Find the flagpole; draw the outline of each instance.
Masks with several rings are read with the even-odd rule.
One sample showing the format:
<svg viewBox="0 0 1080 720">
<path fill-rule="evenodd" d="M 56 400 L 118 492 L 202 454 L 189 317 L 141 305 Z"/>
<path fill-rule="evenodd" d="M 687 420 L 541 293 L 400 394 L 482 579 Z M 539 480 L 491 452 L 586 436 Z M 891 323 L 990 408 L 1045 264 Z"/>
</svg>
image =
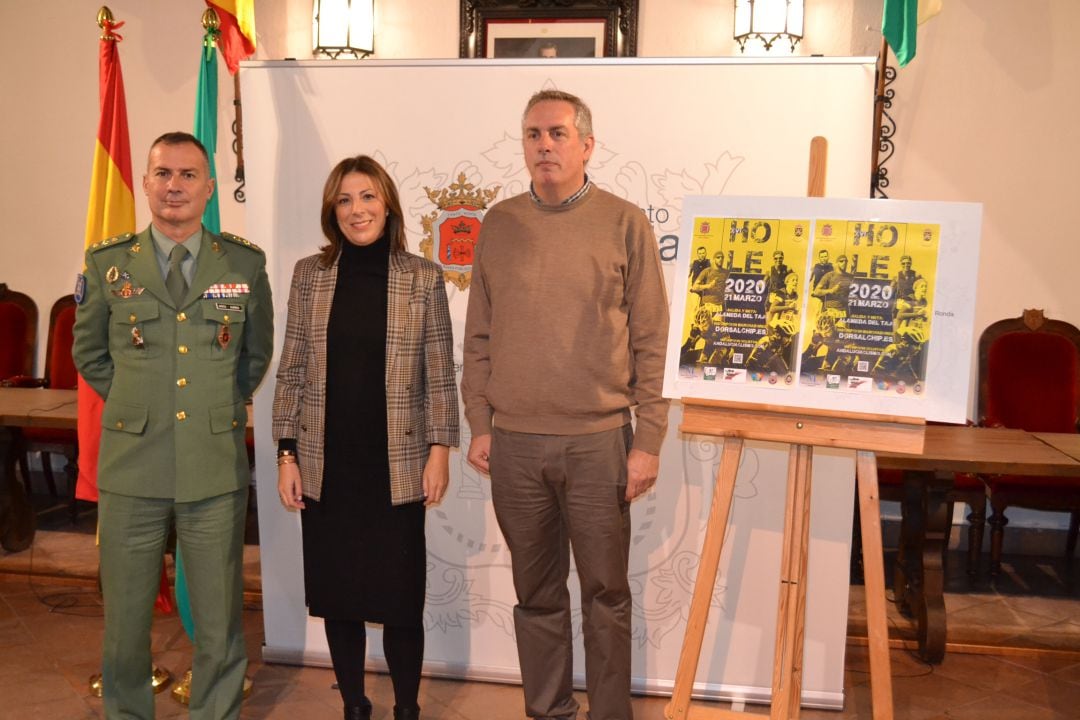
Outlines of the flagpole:
<svg viewBox="0 0 1080 720">
<path fill-rule="evenodd" d="M 217 106 L 217 55 L 221 24 L 219 14 L 211 7 L 207 7 L 200 18 L 204 33 L 199 65 L 199 79 L 196 102 L 194 135 L 204 146 L 207 152 L 210 177 L 216 179 Z M 193 644 L 195 644 L 195 627 L 182 552 L 179 543 L 174 551 L 176 607 L 184 630 Z M 221 232 L 218 205 L 219 190 L 215 187 L 215 192 L 203 215 L 203 224 L 206 229 L 216 234 Z M 188 668 L 171 692 L 173 699 L 184 705 L 189 705 L 191 696 L 192 669 Z M 243 687 L 243 697 L 247 698 L 253 690 L 253 680 L 245 675 Z"/>
<path fill-rule="evenodd" d="M 124 23 L 116 21 L 108 6 L 102 6 L 96 14 L 96 23 L 101 31 L 99 61 L 99 91 L 101 107 L 88 213 L 86 246 L 102 240 L 114 233 L 134 230 L 135 219 L 130 184 L 130 153 L 124 96 L 118 55 L 115 44 L 122 38 L 113 31 Z M 81 449 L 79 486 L 83 493 L 79 498 L 97 500 L 96 472 L 97 458 L 96 443 L 100 436 L 100 411 L 103 401 L 80 377 L 79 404 L 79 432 Z M 162 692 L 172 679 L 169 671 L 151 663 L 151 684 L 155 693 Z M 102 123 L 107 116 L 113 124 L 109 129 L 110 136 L 120 126 L 122 132 L 113 137 L 120 138 L 119 146 L 113 145 L 103 148 Z M 96 673 L 89 677 L 89 692 L 96 697 L 101 697 L 103 692 L 102 674 Z M 103 157 L 106 163 L 115 163 L 117 174 L 110 178 L 110 172 L 98 166 Z M 107 43 L 113 43 L 110 53 L 106 54 Z M 110 183 L 118 183 L 122 190 L 118 192 L 115 184 L 110 188 Z"/>
<path fill-rule="evenodd" d="M 877 186 L 878 174 L 878 164 L 880 140 L 881 123 L 884 99 L 883 95 L 884 85 L 884 70 L 886 63 L 888 48 L 888 43 L 883 35 L 877 59 L 875 78 L 875 99 L 874 104 L 872 150 L 871 163 L 871 198 Z"/>
<path fill-rule="evenodd" d="M 896 71 L 888 66 L 889 46 L 887 39 L 883 36 L 877 61 L 875 77 L 875 92 L 872 139 L 870 197 L 888 198 L 884 190 L 889 184 L 887 169 L 883 166 L 891 157 L 895 148 L 893 140 L 896 131 L 895 122 L 885 110 L 891 107 L 895 91 L 887 87 L 896 76 Z M 883 159 L 880 153 L 888 151 Z M 887 121 L 887 125 L 883 124 L 883 120 Z"/>
<path fill-rule="evenodd" d="M 243 135 L 241 89 L 238 72 L 233 76 L 234 86 L 234 99 L 235 119 L 232 125 L 232 129 L 234 136 L 233 147 L 237 162 L 234 180 L 240 184 L 233 192 L 234 199 L 239 203 L 246 203 L 245 184 L 245 168 L 243 150 Z"/>
</svg>

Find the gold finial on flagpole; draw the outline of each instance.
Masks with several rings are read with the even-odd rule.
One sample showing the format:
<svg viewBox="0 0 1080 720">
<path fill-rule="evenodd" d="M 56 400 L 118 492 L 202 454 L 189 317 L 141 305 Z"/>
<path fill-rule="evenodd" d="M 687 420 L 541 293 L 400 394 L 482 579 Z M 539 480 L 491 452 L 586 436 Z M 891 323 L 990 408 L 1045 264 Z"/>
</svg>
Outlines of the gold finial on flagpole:
<svg viewBox="0 0 1080 720">
<path fill-rule="evenodd" d="M 114 17 L 111 11 L 108 7 L 103 5 L 98 11 L 96 21 L 98 25 L 102 30 L 101 40 L 112 39 L 110 27 L 114 21 Z"/>
<path fill-rule="evenodd" d="M 207 7 L 202 15 L 201 22 L 204 30 L 218 30 L 220 26 L 220 21 L 216 11 L 212 8 Z"/>
</svg>

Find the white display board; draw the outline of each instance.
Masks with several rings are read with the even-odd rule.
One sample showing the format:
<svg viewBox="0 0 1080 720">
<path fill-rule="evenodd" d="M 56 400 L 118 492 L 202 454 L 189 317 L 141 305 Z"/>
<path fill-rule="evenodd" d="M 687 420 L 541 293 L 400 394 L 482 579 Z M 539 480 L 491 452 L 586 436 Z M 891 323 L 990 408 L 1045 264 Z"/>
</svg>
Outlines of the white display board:
<svg viewBox="0 0 1080 720">
<path fill-rule="evenodd" d="M 531 92 L 553 86 L 580 95 L 593 107 L 596 147 L 587 171 L 597 184 L 639 205 L 654 224 L 669 289 L 673 287 L 685 195 L 796 195 L 805 188 L 810 139 L 820 134 L 830 139 L 829 193 L 857 197 L 868 187 L 873 62 L 863 59 L 773 61 L 661 59 L 280 62 L 244 63 L 241 73 L 248 200 L 245 220 L 249 238 L 266 249 L 274 292 L 279 348 L 285 324 L 286 301 L 293 263 L 323 245 L 318 218 L 322 187 L 330 167 L 344 157 L 366 152 L 381 160 L 398 183 L 408 224 L 410 250 L 418 253 L 425 239 L 424 220 L 439 210 L 425 189 L 440 193 L 462 177 L 475 190 L 496 190 L 495 202 L 528 189 L 520 141 L 520 115 Z M 428 511 L 429 572 L 425 619 L 425 672 L 512 682 L 519 678 L 513 630 L 510 558 L 492 513 L 489 480 L 468 467 L 461 452 L 451 455 L 451 487 L 443 504 Z M 656 490 L 634 504 L 630 578 L 634 596 L 633 685 L 638 690 L 667 693 L 673 684 L 719 456 L 713 439 L 679 435 L 680 405 L 674 402 Z M 746 452 L 698 677 L 700 694 L 763 700 L 769 698 L 787 454 L 781 446 L 751 445 Z M 853 478 L 853 460 L 842 453 L 820 452 L 816 458 L 803 700 L 817 706 L 839 707 L 842 703 Z M 273 474 L 257 471 L 267 661 L 329 663 L 321 622 L 306 616 L 298 516 L 280 509 Z M 256 467 L 274 469 L 270 414 L 275 366 L 255 397 Z M 466 281 L 447 284 L 458 362 L 468 294 Z M 576 579 L 572 574 L 576 682 L 583 685 L 584 667 Z M 373 665 L 382 664 L 378 630 L 368 650 Z M 463 419 L 463 445 L 470 438 Z"/>
<path fill-rule="evenodd" d="M 982 205 L 971 203 L 916 202 L 875 199 L 783 198 L 694 196 L 684 199 L 682 236 L 693 251 L 681 252 L 676 265 L 665 377 L 665 395 L 760 403 L 768 405 L 884 414 L 963 424 L 968 418 L 975 301 Z M 699 255 L 707 262 L 723 261 L 723 273 L 694 274 L 690 266 Z M 814 271 L 819 256 L 829 271 L 842 258 L 845 274 Z M 770 269 L 774 263 L 791 283 L 771 282 Z M 835 308 L 826 310 L 825 285 L 834 285 Z M 724 280 L 726 288 L 705 289 L 711 279 Z"/>
</svg>

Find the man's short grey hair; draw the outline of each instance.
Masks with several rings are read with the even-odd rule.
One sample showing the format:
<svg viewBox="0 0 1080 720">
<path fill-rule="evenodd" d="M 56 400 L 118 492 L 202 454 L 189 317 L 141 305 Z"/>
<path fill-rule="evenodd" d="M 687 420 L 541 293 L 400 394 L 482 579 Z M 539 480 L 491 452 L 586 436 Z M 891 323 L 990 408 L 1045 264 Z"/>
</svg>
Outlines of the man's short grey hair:
<svg viewBox="0 0 1080 720">
<path fill-rule="evenodd" d="M 593 133 L 591 111 L 585 102 L 573 94 L 558 90 L 549 89 L 537 92 L 529 99 L 522 116 L 522 126 L 529 112 L 536 104 L 546 101 L 560 101 L 570 103 L 574 108 L 575 113 L 574 124 L 581 138 L 592 137 Z"/>
</svg>

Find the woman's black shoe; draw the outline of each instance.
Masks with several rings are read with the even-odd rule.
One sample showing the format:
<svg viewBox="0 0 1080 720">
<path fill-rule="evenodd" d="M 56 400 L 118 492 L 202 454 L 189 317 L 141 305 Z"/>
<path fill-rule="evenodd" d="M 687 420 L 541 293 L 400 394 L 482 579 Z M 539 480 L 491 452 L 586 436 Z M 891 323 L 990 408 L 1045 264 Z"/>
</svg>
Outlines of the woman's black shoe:
<svg viewBox="0 0 1080 720">
<path fill-rule="evenodd" d="M 416 706 L 409 708 L 402 708 L 396 705 L 393 710 L 394 714 L 394 720 L 419 720 L 420 707 Z"/>
<path fill-rule="evenodd" d="M 371 720 L 372 710 L 372 705 L 370 701 L 365 698 L 362 704 L 355 706 L 345 706 L 344 711 L 344 720 Z"/>
</svg>

